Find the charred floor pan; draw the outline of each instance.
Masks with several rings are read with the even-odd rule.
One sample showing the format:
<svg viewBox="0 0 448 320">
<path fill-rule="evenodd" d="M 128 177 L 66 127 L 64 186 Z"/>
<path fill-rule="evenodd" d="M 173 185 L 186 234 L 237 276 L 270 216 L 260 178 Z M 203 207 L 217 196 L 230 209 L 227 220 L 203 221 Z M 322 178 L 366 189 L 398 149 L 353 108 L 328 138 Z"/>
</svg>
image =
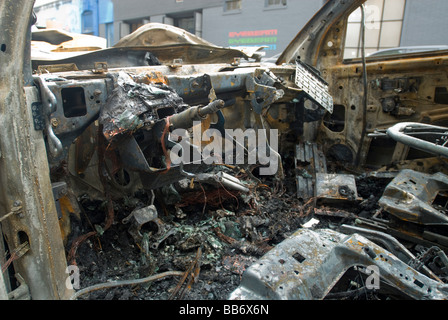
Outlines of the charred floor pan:
<svg viewBox="0 0 448 320">
<path fill-rule="evenodd" d="M 387 282 L 388 291 L 392 287 L 406 296 L 416 299 L 442 299 L 446 297 L 448 286 L 420 274 L 384 249 L 356 233 L 349 236 L 326 229 L 312 231 L 308 229 L 301 229 L 279 245 L 250 267 L 243 277 L 241 285 L 231 294 L 231 299 L 299 299 L 303 300 L 324 299 L 345 272 L 352 267 L 363 269 L 370 277 L 378 275 L 377 283 L 371 279 L 366 279 L 366 290 L 377 289 L 380 295 L 381 284 L 379 280 Z"/>
<path fill-rule="evenodd" d="M 345 202 L 316 203 L 299 199 L 293 181 L 297 178 L 292 174 L 290 188 L 285 180 L 285 189 L 276 189 L 272 181 L 267 180 L 264 187 L 257 188 L 255 193 L 237 192 L 209 187 L 198 192 L 179 192 L 177 205 L 160 215 L 161 223 L 150 222 L 141 229 L 147 241 L 145 246 L 137 245 L 128 230 L 128 225 L 117 222 L 100 237 L 94 236 L 78 248 L 76 263 L 84 276 L 81 283 L 82 288 L 109 281 L 118 282 L 116 287 L 97 289 L 83 293 L 77 299 L 188 299 L 216 300 L 235 299 L 348 299 L 352 300 L 403 299 L 446 299 L 447 264 L 445 254 L 435 246 L 427 246 L 394 238 L 389 234 L 366 226 L 363 221 L 378 222 L 378 214 L 382 209 L 378 203 L 387 187 L 393 186 L 392 180 L 373 177 L 357 177 L 356 186 L 363 201 Z M 151 197 L 143 194 L 122 203 L 116 202 L 117 221 L 127 217 L 137 203 L 151 203 Z M 82 203 L 84 210 L 95 212 L 102 205 L 85 198 Z M 140 284 L 137 278 L 174 272 L 163 278 Z M 239 176 L 248 185 L 254 181 L 248 176 Z M 100 223 L 105 215 L 100 215 L 91 224 Z M 125 285 L 119 285 L 122 280 L 130 281 Z M 311 228 L 305 223 L 315 221 Z M 79 230 L 90 227 L 84 224 Z M 166 192 L 172 196 L 173 190 Z"/>
</svg>

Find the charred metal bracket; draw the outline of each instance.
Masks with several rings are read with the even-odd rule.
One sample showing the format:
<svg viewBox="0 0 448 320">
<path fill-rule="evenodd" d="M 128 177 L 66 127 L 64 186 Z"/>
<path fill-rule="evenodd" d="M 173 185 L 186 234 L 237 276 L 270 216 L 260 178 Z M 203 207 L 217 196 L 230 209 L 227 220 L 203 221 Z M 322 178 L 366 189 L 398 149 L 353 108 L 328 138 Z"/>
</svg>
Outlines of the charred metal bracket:
<svg viewBox="0 0 448 320">
<path fill-rule="evenodd" d="M 95 62 L 94 65 L 94 69 L 91 71 L 95 74 L 100 74 L 108 72 L 108 66 L 107 62 Z"/>
<path fill-rule="evenodd" d="M 300 59 L 296 59 L 296 70 L 295 83 L 299 89 L 303 90 L 307 97 L 328 111 L 328 112 L 333 113 L 333 99 L 329 92 L 328 87 L 328 83 L 318 74 L 317 70 L 315 70 L 300 60 Z"/>
<path fill-rule="evenodd" d="M 201 164 L 194 164 L 190 163 L 178 165 L 172 165 L 169 169 L 166 167 L 151 167 L 144 155 L 141 147 L 133 136 L 129 136 L 117 144 L 122 162 L 124 167 L 139 174 L 141 179 L 142 185 L 145 190 L 153 190 L 178 181 L 184 177 L 186 171 L 194 173 L 200 172 L 204 169 Z M 167 150 L 173 148 L 177 143 L 169 139 L 168 135 L 163 135 L 166 125 L 166 119 L 162 119 L 156 122 L 148 134 L 148 138 L 145 140 L 160 142 L 163 138 Z M 160 158 L 161 154 L 154 154 L 154 156 Z"/>
<path fill-rule="evenodd" d="M 42 110 L 43 107 L 41 102 L 33 102 L 31 106 L 32 110 L 33 122 L 35 130 L 40 131 L 44 130 L 45 126 L 45 121 Z"/>
<path fill-rule="evenodd" d="M 307 142 L 296 145 L 295 160 L 297 194 L 298 198 L 306 200 L 315 196 L 316 192 L 315 193 L 316 174 L 321 173 L 323 174 L 327 172 L 327 168 L 325 156 L 319 146 L 314 143 Z"/>
<path fill-rule="evenodd" d="M 133 135 L 127 136 L 124 140 L 117 144 L 118 149 L 124 166 L 128 169 L 133 171 L 144 172 L 150 172 L 154 170 L 149 166 L 147 161 L 143 154 L 143 153 Z"/>
<path fill-rule="evenodd" d="M 408 249 L 395 238 L 388 234 L 380 231 L 368 229 L 356 226 L 348 225 L 343 225 L 340 227 L 340 231 L 347 234 L 358 234 L 372 241 L 386 249 L 398 258 L 412 267 L 418 259 L 415 255 L 411 253 Z M 443 283 L 429 268 L 424 265 L 414 269 L 420 272 L 420 268 L 424 274 L 433 279 L 441 283 Z"/>
<path fill-rule="evenodd" d="M 245 81 L 246 89 L 249 94 L 249 99 L 254 110 L 257 114 L 261 114 L 263 109 L 282 97 L 283 97 L 284 91 L 282 90 L 277 90 L 274 86 L 275 80 L 273 79 L 264 72 L 259 79 L 255 76 L 247 76 Z"/>
<path fill-rule="evenodd" d="M 234 66 L 239 66 L 241 63 L 241 57 L 235 57 L 233 61 L 232 63 L 231 61 L 231 65 Z"/>
<path fill-rule="evenodd" d="M 51 77 L 47 85 L 50 91 L 54 95 L 56 102 L 56 107 L 48 121 L 55 136 L 59 139 L 62 149 L 58 156 L 50 159 L 50 165 L 59 164 L 68 153 L 68 151 L 74 140 L 80 136 L 98 117 L 101 107 L 105 103 L 108 94 L 111 90 L 111 79 L 68 80 L 63 78 L 59 78 Z"/>
<path fill-rule="evenodd" d="M 244 272 L 240 286 L 229 296 L 231 300 L 265 299 L 280 300 L 323 300 L 333 287 L 349 268 L 356 266 L 368 267 L 373 266 L 377 268 L 380 280 L 401 291 L 405 295 L 416 300 L 425 299 L 439 300 L 448 298 L 448 286 L 432 279 L 415 270 L 388 251 L 362 236 L 357 234 L 347 235 L 329 229 L 311 230 L 305 228 L 299 230 L 266 254 Z"/>
<path fill-rule="evenodd" d="M 181 163 L 177 166 L 172 166 L 169 170 L 161 169 L 155 172 L 140 172 L 141 181 L 144 189 L 149 190 L 153 190 L 176 182 L 183 178 L 185 178 L 187 174 L 191 176 L 204 171 L 207 166 L 202 163 L 198 164 L 189 163 L 185 164 Z"/>
<path fill-rule="evenodd" d="M 0 217 L 0 223 L 11 216 L 16 215 L 19 217 L 23 217 L 23 210 L 22 203 L 20 200 L 16 200 L 13 205 L 10 212 Z"/>
<path fill-rule="evenodd" d="M 61 142 L 54 132 L 50 120 L 51 114 L 55 112 L 57 107 L 57 101 L 55 95 L 51 91 L 46 83 L 42 78 L 38 77 L 34 77 L 34 81 L 37 85 L 39 89 L 41 95 L 42 107 L 42 114 L 44 125 L 44 130 L 48 138 L 49 152 L 52 157 L 56 158 L 60 156 L 63 150 L 63 147 Z M 42 119 L 39 120 L 42 121 Z"/>
<path fill-rule="evenodd" d="M 198 76 L 194 77 L 188 76 L 167 76 L 168 81 L 170 86 L 175 89 L 185 102 L 189 104 L 202 103 L 205 101 L 209 101 L 208 96 L 212 89 L 213 88 L 210 75 L 205 74 Z"/>
<path fill-rule="evenodd" d="M 410 107 L 402 106 L 401 101 L 399 96 L 388 96 L 390 97 L 385 97 L 380 99 L 381 104 L 383 112 L 385 113 L 389 113 L 394 116 L 409 116 L 414 115 L 415 111 L 414 109 Z"/>
<path fill-rule="evenodd" d="M 67 186 L 66 182 L 55 182 L 57 183 L 52 183 L 52 188 L 56 206 L 58 216 L 58 220 L 62 218 L 62 213 L 60 204 L 59 199 L 66 195 L 67 193 Z"/>
<path fill-rule="evenodd" d="M 425 268 L 432 270 L 438 274 L 439 274 L 441 278 L 448 279 L 448 258 L 446 254 L 442 249 L 437 246 L 433 246 L 428 249 L 422 251 L 412 262 L 411 266 L 417 270 Z"/>
<path fill-rule="evenodd" d="M 158 230 L 158 235 L 159 236 L 155 235 L 156 239 L 156 241 L 151 244 L 150 247 L 155 250 L 157 250 L 162 242 L 166 240 L 169 237 L 173 235 L 177 232 L 177 229 L 176 228 L 172 228 L 165 232 L 164 232 L 161 224 L 162 223 L 157 220 L 154 221 L 158 224 L 159 229 Z"/>
<path fill-rule="evenodd" d="M 384 220 L 375 218 L 371 219 L 362 218 L 358 216 L 355 223 L 359 226 L 362 226 L 366 228 L 383 232 L 388 234 L 407 243 L 424 246 L 425 247 L 437 246 L 446 252 L 448 252 L 448 238 L 436 230 L 430 231 L 426 228 L 414 223 L 412 225 L 403 220 L 394 221 L 393 219 L 389 220 Z M 398 227 L 395 225 L 398 221 Z M 417 226 L 421 228 L 414 228 Z"/>
<path fill-rule="evenodd" d="M 158 213 L 156 207 L 152 204 L 146 207 L 136 209 L 130 213 L 127 217 L 122 220 L 122 223 L 125 224 L 132 223 L 128 231 L 137 243 L 142 240 L 143 236 L 140 231 L 143 225 L 158 218 Z"/>
<path fill-rule="evenodd" d="M 222 136 L 226 136 L 225 129 L 224 124 L 225 126 L 225 119 L 223 114 L 221 110 L 219 110 L 216 112 L 217 118 L 218 116 L 218 121 L 215 123 L 210 124 L 210 128 L 218 130 L 221 134 Z"/>
<path fill-rule="evenodd" d="M 358 226 L 346 225 L 345 224 L 340 227 L 341 232 L 348 234 L 354 234 L 356 233 L 367 238 L 372 241 L 380 245 L 387 250 L 392 253 L 397 257 L 404 262 L 408 262 L 411 260 L 415 259 L 415 257 L 408 249 L 392 236 L 386 233 L 380 231 L 363 228 Z"/>
<path fill-rule="evenodd" d="M 174 69 L 181 68 L 183 64 L 183 60 L 181 59 L 173 59 L 172 63 L 168 66 L 170 66 L 170 68 Z"/>
<path fill-rule="evenodd" d="M 382 196 L 379 201 L 379 205 L 386 211 L 402 220 L 425 225 L 448 225 L 448 218 L 446 208 L 440 210 L 434 207 L 433 204 L 440 191 L 448 190 L 448 177 L 440 172 L 432 175 L 405 169 L 401 171 L 391 182 L 386 188 Z"/>
<path fill-rule="evenodd" d="M 362 199 L 358 197 L 355 179 L 354 175 L 344 174 L 336 174 L 316 173 L 316 195 L 317 199 L 321 200 L 330 201 L 356 201 Z"/>
<path fill-rule="evenodd" d="M 376 80 L 376 86 L 380 88 L 383 91 L 394 91 L 395 93 L 399 93 L 418 92 L 419 87 L 421 82 L 421 78 L 414 78 L 396 78 L 392 79 L 386 78 Z"/>
</svg>

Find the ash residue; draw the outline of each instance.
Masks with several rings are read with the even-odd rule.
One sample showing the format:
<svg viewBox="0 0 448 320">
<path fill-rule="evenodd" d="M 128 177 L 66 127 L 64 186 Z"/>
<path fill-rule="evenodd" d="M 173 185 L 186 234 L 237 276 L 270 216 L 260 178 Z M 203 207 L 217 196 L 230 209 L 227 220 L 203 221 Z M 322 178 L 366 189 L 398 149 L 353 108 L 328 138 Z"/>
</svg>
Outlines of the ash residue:
<svg viewBox="0 0 448 320">
<path fill-rule="evenodd" d="M 128 233 L 128 226 L 120 222 L 138 206 L 150 205 L 151 197 L 143 193 L 114 202 L 115 219 L 113 225 L 101 235 L 92 236 L 79 246 L 76 257 L 82 288 L 109 281 L 138 279 L 169 271 L 185 271 L 191 269 L 193 275 L 184 280 L 179 276 L 172 276 L 143 284 L 104 289 L 85 294 L 79 299 L 100 300 L 116 299 L 131 300 L 158 300 L 179 299 L 202 300 L 224 300 L 239 286 L 243 272 L 265 253 L 290 235 L 313 217 L 319 221 L 315 228 L 336 228 L 343 223 L 352 223 L 358 214 L 371 214 L 377 209 L 376 202 L 387 183 L 383 180 L 363 178 L 357 180 L 359 194 L 365 200 L 351 205 L 351 212 L 334 206 L 316 205 L 313 199 L 304 202 L 297 199 L 294 182 L 269 180 L 248 192 L 229 194 L 228 190 L 209 188 L 198 193 L 184 192 L 176 204 L 167 204 L 163 201 L 154 201 L 163 224 L 166 238 L 155 239 L 158 230 L 154 224 L 149 223 L 140 230 L 145 236 L 139 243 Z M 89 200 L 87 196 L 81 203 L 85 215 L 81 224 L 77 220 L 76 236 L 91 231 L 106 218 L 106 207 L 103 202 Z M 157 243 L 157 250 L 150 246 Z M 198 260 L 198 248 L 201 252 Z"/>
</svg>

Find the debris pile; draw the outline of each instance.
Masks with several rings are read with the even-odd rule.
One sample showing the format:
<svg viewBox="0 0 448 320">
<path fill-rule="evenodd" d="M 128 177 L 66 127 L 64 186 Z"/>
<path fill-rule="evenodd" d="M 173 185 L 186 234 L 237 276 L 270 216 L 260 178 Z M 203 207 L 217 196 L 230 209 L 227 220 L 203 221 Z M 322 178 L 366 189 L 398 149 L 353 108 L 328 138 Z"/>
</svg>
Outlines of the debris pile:
<svg viewBox="0 0 448 320">
<path fill-rule="evenodd" d="M 330 242 L 336 245 L 354 233 L 369 244 L 362 248 L 355 248 L 360 262 L 367 257 L 372 260 L 370 264 L 379 266 L 381 274 L 395 274 L 390 265 L 383 266 L 374 258 L 388 256 L 403 270 L 412 267 L 416 271 L 415 277 L 428 276 L 414 281 L 421 288 L 428 286 L 433 287 L 433 295 L 424 295 L 421 290 L 416 294 L 411 287 L 398 291 L 387 284 L 382 285 L 383 291 L 367 288 L 365 282 L 369 274 L 362 266 L 352 267 L 352 262 L 344 261 L 350 268 L 344 270 L 342 262 L 331 264 L 335 276 L 343 272 L 343 276 L 333 288 L 315 284 L 311 292 L 284 296 L 277 291 L 271 298 L 338 299 L 444 298 L 448 276 L 448 261 L 442 246 L 419 237 L 395 240 L 390 234 L 393 224 L 386 225 L 391 216 L 382 205 L 385 191 L 394 186 L 392 177 L 379 178 L 374 174 L 369 175 L 363 174 L 356 177 L 357 197 L 349 202 L 319 202 L 314 197 L 305 201 L 297 197 L 297 190 L 289 179 L 296 179 L 290 174 L 279 189 L 277 181 L 263 177 L 253 177 L 240 174 L 240 179 L 248 188 L 250 192 L 243 192 L 210 185 L 202 186 L 200 182 L 181 181 L 175 186 L 168 187 L 154 199 L 153 195 L 143 192 L 122 201 L 114 201 L 114 209 L 117 216 L 112 226 L 101 235 L 90 237 L 78 250 L 76 262 L 80 269 L 83 288 L 103 282 L 138 279 L 170 272 L 180 276 L 169 276 L 149 282 L 98 290 L 84 294 L 79 299 L 200 299 L 263 298 L 254 293 L 248 294 L 246 277 L 253 279 L 255 275 L 247 276 L 261 264 L 278 271 L 277 267 L 266 262 L 278 263 L 287 270 L 288 253 L 280 249 L 298 232 L 305 238 L 310 237 L 320 243 L 322 234 L 332 234 Z M 107 209 L 103 203 L 93 202 L 86 197 L 80 202 L 91 222 L 78 226 L 85 231 L 104 220 Z M 136 237 L 135 228 L 129 228 L 129 219 L 154 206 L 159 215 L 140 225 Z M 320 260 L 325 256 L 312 257 L 304 253 L 300 254 L 297 245 L 290 256 L 296 261 L 307 260 L 316 268 L 321 268 Z M 276 279 L 276 288 L 288 286 L 288 281 Z M 283 258 L 274 261 L 269 255 Z M 262 275 L 271 274 L 263 270 Z"/>
</svg>

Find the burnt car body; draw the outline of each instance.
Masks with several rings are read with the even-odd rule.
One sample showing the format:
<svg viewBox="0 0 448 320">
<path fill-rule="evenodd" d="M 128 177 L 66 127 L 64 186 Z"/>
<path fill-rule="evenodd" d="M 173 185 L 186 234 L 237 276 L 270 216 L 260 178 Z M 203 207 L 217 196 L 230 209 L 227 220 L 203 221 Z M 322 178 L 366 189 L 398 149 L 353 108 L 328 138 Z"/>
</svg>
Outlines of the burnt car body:
<svg viewBox="0 0 448 320">
<path fill-rule="evenodd" d="M 324 299 L 350 269 L 362 266 L 377 265 L 389 290 L 402 291 L 404 296 L 416 299 L 446 299 L 448 292 L 444 281 L 425 265 L 416 266 L 417 258 L 399 245 L 396 239 L 440 249 L 436 251 L 442 275 L 446 267 L 447 231 L 446 200 L 446 126 L 448 119 L 446 94 L 448 53 L 444 51 L 344 61 L 343 52 L 348 15 L 365 1 L 328 1 L 295 38 L 274 64 L 264 65 L 257 55 L 248 56 L 244 51 L 218 47 L 186 35 L 185 41 L 161 43 L 156 36 L 144 33 L 115 47 L 57 60 L 31 60 L 30 49 L 33 1 L 2 1 L 1 9 L 2 36 L 0 58 L 2 67 L 0 92 L 2 96 L 0 149 L 2 232 L 6 241 L 1 250 L 11 252 L 8 261 L 2 264 L 21 285 L 11 287 L 7 273 L 2 273 L 0 298 L 65 299 L 76 296 L 67 272 L 75 259 L 77 249 L 84 240 L 105 233 L 116 221 L 113 202 L 140 192 L 147 194 L 151 204 L 137 209 L 119 223 L 129 224 L 129 232 L 138 244 L 143 238 L 140 228 L 149 221 L 156 223 L 158 231 L 152 240 L 155 249 L 168 236 L 154 204 L 155 199 L 168 204 L 162 190 L 182 180 L 226 189 L 246 193 L 251 189 L 234 176 L 210 169 L 203 161 L 172 164 L 168 151 L 175 148 L 193 153 L 208 144 L 183 144 L 172 132 L 180 128 L 193 135 L 211 129 L 223 135 L 222 145 L 229 139 L 231 148 L 237 148 L 239 142 L 226 135 L 226 130 L 262 129 L 269 133 L 278 132 L 278 151 L 271 148 L 272 134 L 265 145 L 278 169 L 269 178 L 274 185 L 280 185 L 287 175 L 292 176 L 297 186 L 296 199 L 318 203 L 347 203 L 360 200 L 356 188 L 355 174 L 392 180 L 379 204 L 389 218 L 357 217 L 358 228 L 346 226 L 340 232 L 302 230 L 268 253 L 244 274 L 241 286 L 229 297 L 233 299 Z M 84 194 L 104 202 L 105 220 L 90 232 L 70 240 L 72 215 L 84 220 L 77 200 Z M 162 39 L 177 39 L 178 30 L 157 26 Z M 293 172 L 285 172 L 283 165 L 286 158 L 293 159 Z M 325 272 L 332 276 L 321 281 L 315 276 Z M 353 174 L 343 174 L 334 167 L 343 167 Z M 322 243 L 327 249 L 314 248 Z"/>
</svg>

